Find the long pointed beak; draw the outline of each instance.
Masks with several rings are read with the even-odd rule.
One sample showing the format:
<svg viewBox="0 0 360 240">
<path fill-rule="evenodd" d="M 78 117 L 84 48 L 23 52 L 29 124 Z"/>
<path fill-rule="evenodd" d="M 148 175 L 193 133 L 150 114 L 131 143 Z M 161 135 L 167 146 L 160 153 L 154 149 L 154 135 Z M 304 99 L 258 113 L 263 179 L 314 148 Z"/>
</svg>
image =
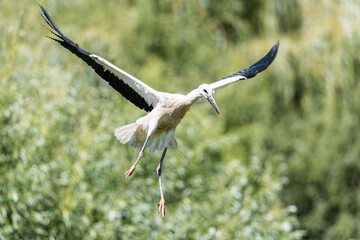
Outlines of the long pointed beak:
<svg viewBox="0 0 360 240">
<path fill-rule="evenodd" d="M 220 115 L 221 115 L 220 111 L 217 105 L 213 96 L 211 95 L 206 98 L 213 107 L 219 116 Z"/>
</svg>

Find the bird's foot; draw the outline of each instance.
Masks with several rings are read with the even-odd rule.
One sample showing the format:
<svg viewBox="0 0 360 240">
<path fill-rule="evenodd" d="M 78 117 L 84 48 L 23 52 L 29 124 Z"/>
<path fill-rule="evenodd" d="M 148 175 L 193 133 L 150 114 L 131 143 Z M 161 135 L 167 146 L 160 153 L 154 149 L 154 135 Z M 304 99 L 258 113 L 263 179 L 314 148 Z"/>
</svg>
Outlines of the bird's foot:
<svg viewBox="0 0 360 240">
<path fill-rule="evenodd" d="M 161 199 L 157 206 L 158 207 L 159 215 L 161 212 L 161 214 L 164 219 L 165 215 L 165 200 L 163 199 Z"/>
<path fill-rule="evenodd" d="M 135 166 L 134 165 L 126 172 L 125 177 L 129 178 L 133 173 L 135 169 Z"/>
</svg>

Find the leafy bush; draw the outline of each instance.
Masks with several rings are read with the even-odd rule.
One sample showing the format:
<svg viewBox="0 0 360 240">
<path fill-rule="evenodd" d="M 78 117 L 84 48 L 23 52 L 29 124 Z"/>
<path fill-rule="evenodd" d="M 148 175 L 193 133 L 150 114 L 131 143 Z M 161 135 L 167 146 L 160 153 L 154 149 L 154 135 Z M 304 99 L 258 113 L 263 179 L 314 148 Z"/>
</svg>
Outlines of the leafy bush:
<svg viewBox="0 0 360 240">
<path fill-rule="evenodd" d="M 278 38 L 281 43 L 279 55 L 269 69 L 252 80 L 241 82 L 218 92 L 216 98 L 223 115 L 219 119 L 208 104 L 195 105 L 177 129 L 178 148 L 168 152 L 163 167 L 167 216 L 163 220 L 155 210 L 159 199 L 158 184 L 155 169 L 162 153 L 146 152 L 132 179 L 125 179 L 123 175 L 137 157 L 138 150 L 121 145 L 111 134 L 114 128 L 134 121 L 144 114 L 114 91 L 81 61 L 53 41 L 46 39 L 38 7 L 33 1 L 23 1 L 15 6 L 11 1 L 3 0 L 0 4 L 1 13 L 0 60 L 0 177 L 0 238 L 10 239 L 300 239 L 304 234 L 307 239 L 346 239 L 359 237 L 359 147 L 357 118 L 359 114 L 359 35 L 357 31 L 359 6 L 355 2 L 313 1 L 214 1 L 97 1 L 47 2 L 43 4 L 64 33 L 87 49 L 102 56 L 160 91 L 186 93 L 204 82 L 209 83 L 248 66 L 264 55 Z"/>
</svg>

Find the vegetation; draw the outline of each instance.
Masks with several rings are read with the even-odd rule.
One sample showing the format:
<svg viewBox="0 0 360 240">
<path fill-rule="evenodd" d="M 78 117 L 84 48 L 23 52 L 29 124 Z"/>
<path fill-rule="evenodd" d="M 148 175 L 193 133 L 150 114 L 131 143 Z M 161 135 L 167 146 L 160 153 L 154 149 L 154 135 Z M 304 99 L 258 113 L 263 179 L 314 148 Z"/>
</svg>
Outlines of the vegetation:
<svg viewBox="0 0 360 240">
<path fill-rule="evenodd" d="M 144 0 L 102 1 L 89 0 L 41 2 L 65 34 L 90 51 L 104 57 L 158 90 L 186 93 L 202 83 L 209 83 L 246 67 L 258 60 L 279 38 L 280 46 L 278 57 L 268 70 L 254 78 L 219 91 L 215 97 L 223 115 L 219 118 L 207 103 L 194 106 L 177 129 L 178 148 L 169 151 L 163 165 L 163 178 L 168 215 L 163 219 L 155 210 L 159 199 L 158 184 L 155 170 L 161 154 L 146 152 L 134 175 L 128 180 L 123 175 L 137 157 L 138 150 L 119 144 L 111 132 L 117 127 L 134 121 L 145 113 L 126 101 L 75 56 L 47 38 L 39 8 L 34 1 L 26 0 L 14 4 L 11 0 L 1 0 L 0 5 L 0 64 L 0 239 L 330 239 L 355 239 L 360 237 L 360 147 L 358 118 L 360 114 L 360 34 L 358 30 L 360 6 L 357 1 L 309 1 L 264 0 L 248 1 L 182 0 L 166 1 Z"/>
</svg>

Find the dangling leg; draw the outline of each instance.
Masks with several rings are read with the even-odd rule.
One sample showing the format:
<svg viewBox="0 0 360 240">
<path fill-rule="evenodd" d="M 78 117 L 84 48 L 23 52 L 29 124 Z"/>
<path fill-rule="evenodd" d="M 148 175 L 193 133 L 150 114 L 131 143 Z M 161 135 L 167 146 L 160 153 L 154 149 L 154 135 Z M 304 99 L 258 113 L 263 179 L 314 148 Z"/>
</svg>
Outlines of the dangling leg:
<svg viewBox="0 0 360 240">
<path fill-rule="evenodd" d="M 161 178 L 161 171 L 162 163 L 166 153 L 167 149 L 167 147 L 165 147 L 159 163 L 157 169 L 156 168 L 159 181 L 159 185 L 160 189 L 161 199 L 157 206 L 160 214 L 161 211 L 162 217 L 165 217 L 165 200 L 163 194 Z"/>
<path fill-rule="evenodd" d="M 157 122 L 156 120 L 155 124 L 150 125 L 149 128 L 147 136 L 142 148 L 139 154 L 138 158 L 132 167 L 126 172 L 125 177 L 129 178 L 133 173 L 135 169 L 135 168 L 139 161 L 142 156 L 151 135 L 155 130 L 157 126 Z"/>
</svg>

